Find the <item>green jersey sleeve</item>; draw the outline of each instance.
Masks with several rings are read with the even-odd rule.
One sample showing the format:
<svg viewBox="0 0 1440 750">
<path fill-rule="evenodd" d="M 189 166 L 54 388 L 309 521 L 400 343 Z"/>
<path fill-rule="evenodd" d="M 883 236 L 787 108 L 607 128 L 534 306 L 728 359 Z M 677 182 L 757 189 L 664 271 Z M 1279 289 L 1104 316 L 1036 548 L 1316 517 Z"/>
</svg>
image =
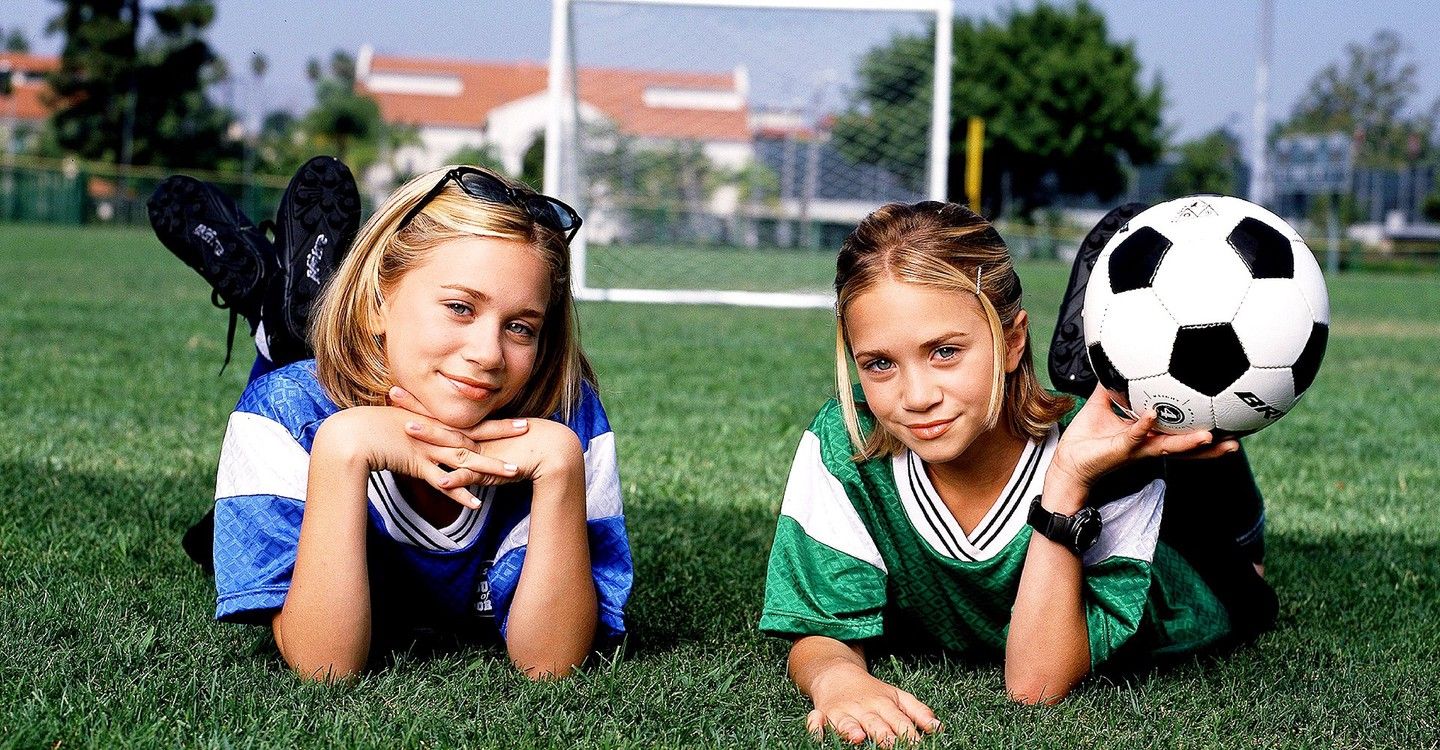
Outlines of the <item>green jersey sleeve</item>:
<svg viewBox="0 0 1440 750">
<path fill-rule="evenodd" d="M 768 633 L 790 637 L 818 635 L 849 641 L 879 636 L 883 632 L 882 611 L 886 603 L 887 570 L 874 541 L 854 506 L 847 489 L 825 464 L 819 438 L 813 430 L 804 433 L 788 479 L 768 568 L 765 599 L 759 628 Z"/>
<path fill-rule="evenodd" d="M 1145 616 L 1152 582 L 1152 568 L 1158 542 L 1164 499 L 1164 481 L 1156 479 L 1134 493 L 1099 506 L 1103 524 L 1099 540 L 1083 557 L 1084 580 L 1082 598 L 1086 615 L 1092 668 L 1102 665 L 1124 644 L 1137 633 Z"/>
</svg>

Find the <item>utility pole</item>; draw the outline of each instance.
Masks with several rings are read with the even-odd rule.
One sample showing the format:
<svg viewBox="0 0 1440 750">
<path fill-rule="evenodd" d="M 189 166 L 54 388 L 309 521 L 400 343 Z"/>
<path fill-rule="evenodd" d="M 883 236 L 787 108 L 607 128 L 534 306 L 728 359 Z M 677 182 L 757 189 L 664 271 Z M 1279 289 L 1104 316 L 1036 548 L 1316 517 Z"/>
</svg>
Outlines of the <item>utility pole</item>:
<svg viewBox="0 0 1440 750">
<path fill-rule="evenodd" d="M 1251 163 L 1252 169 L 1247 198 L 1255 204 L 1265 205 L 1269 198 L 1269 174 L 1267 161 L 1269 72 L 1272 38 L 1273 0 L 1259 0 L 1258 36 L 1255 80 L 1255 97 L 1251 143 Z"/>
</svg>

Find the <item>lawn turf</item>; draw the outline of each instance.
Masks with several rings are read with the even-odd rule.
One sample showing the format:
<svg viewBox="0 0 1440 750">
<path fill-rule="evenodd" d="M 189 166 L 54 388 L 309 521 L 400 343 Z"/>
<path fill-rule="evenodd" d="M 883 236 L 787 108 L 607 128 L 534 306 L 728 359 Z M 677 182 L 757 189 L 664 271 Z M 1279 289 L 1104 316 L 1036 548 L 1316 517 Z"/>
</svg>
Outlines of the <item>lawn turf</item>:
<svg viewBox="0 0 1440 750">
<path fill-rule="evenodd" d="M 231 366 L 220 375 L 226 315 L 208 306 L 208 287 L 143 231 L 0 226 L 0 746 L 481 747 L 810 746 L 801 726 L 808 705 L 784 677 L 785 645 L 755 631 L 774 519 L 798 435 L 830 391 L 834 317 L 826 311 L 781 311 L 679 306 L 582 305 L 582 328 L 617 435 L 637 575 L 627 653 L 596 660 L 575 679 L 536 685 L 516 676 L 494 648 L 398 653 L 387 667 L 343 687 L 301 684 L 284 670 L 264 629 L 213 623 L 213 585 L 182 555 L 178 535 L 209 505 L 220 437 L 251 360 L 243 334 Z M 1000 668 L 933 659 L 876 664 L 876 673 L 926 700 L 948 725 L 927 747 L 1419 747 L 1440 745 L 1440 342 L 1440 278 L 1356 275 L 1331 279 L 1334 327 L 1321 376 L 1294 414 L 1246 443 L 1268 503 L 1269 574 L 1282 600 L 1279 629 L 1227 659 L 1192 659 L 1133 681 L 1092 680 L 1056 708 L 1020 708 L 1004 700 Z M 1043 352 L 1067 269 L 1040 263 L 1022 266 L 1038 349 Z"/>
</svg>

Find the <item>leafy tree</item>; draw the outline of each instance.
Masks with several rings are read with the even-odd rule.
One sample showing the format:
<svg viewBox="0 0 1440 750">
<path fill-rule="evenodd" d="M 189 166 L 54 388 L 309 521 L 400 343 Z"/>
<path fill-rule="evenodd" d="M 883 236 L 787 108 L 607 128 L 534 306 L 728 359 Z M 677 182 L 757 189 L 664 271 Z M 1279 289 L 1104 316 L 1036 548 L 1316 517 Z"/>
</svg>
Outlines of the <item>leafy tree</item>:
<svg viewBox="0 0 1440 750">
<path fill-rule="evenodd" d="M 1367 166 L 1397 166 L 1433 155 L 1435 148 L 1431 138 L 1440 118 L 1440 98 L 1427 113 L 1409 117 L 1410 100 L 1419 90 L 1418 66 L 1405 58 L 1405 42 L 1395 31 L 1381 29 L 1365 44 L 1353 43 L 1346 46 L 1342 61 L 1329 64 L 1315 74 L 1287 120 L 1278 126 L 1279 135 L 1338 133 L 1354 134 L 1360 147 L 1356 160 Z"/>
<path fill-rule="evenodd" d="M 3 48 L 5 52 L 20 53 L 28 53 L 30 50 L 30 44 L 28 38 L 22 30 L 18 28 L 11 28 L 8 33 L 3 34 Z"/>
<path fill-rule="evenodd" d="M 1235 195 L 1238 191 L 1238 177 L 1241 160 L 1239 143 L 1234 135 L 1223 129 L 1216 129 L 1208 134 L 1179 146 L 1177 150 L 1179 160 L 1165 181 L 1165 191 L 1171 198 L 1202 193 L 1213 193 Z"/>
<path fill-rule="evenodd" d="M 215 19 L 215 6 L 207 0 L 182 0 L 144 11 L 138 0 L 56 0 L 64 7 L 48 26 L 49 33 L 63 33 L 66 39 L 59 68 L 48 77 L 55 107 L 51 122 L 59 146 L 84 158 L 173 167 L 211 167 L 238 154 L 238 146 L 226 137 L 232 114 L 212 103 L 205 95 L 206 84 L 213 79 L 217 59 L 202 36 Z M 147 15 L 155 31 L 141 43 L 139 36 L 140 26 Z"/>
<path fill-rule="evenodd" d="M 447 157 L 445 161 L 449 164 L 463 164 L 484 167 L 501 174 L 508 174 L 499 156 L 491 144 L 482 145 L 468 145 L 461 148 Z"/>
<path fill-rule="evenodd" d="M 1158 79 L 1147 86 L 1140 82 L 1141 66 L 1132 43 L 1111 41 L 1103 14 L 1082 0 L 1064 8 L 1042 2 L 1030 9 L 1010 8 L 998 21 L 958 19 L 954 31 L 954 77 L 947 188 L 951 196 L 963 195 L 966 120 L 976 115 L 986 122 L 983 187 L 985 207 L 992 216 L 1001 210 L 1001 187 L 1008 174 L 1009 191 L 1023 213 L 1052 201 L 1056 193 L 1114 198 L 1126 187 L 1126 164 L 1148 164 L 1161 153 L 1162 87 Z M 880 165 L 919 187 L 922 183 L 932 85 L 931 77 L 916 72 L 928 69 L 933 58 L 933 35 L 898 37 L 864 55 L 852 108 L 838 119 L 834 133 L 841 152 L 854 161 Z"/>
</svg>

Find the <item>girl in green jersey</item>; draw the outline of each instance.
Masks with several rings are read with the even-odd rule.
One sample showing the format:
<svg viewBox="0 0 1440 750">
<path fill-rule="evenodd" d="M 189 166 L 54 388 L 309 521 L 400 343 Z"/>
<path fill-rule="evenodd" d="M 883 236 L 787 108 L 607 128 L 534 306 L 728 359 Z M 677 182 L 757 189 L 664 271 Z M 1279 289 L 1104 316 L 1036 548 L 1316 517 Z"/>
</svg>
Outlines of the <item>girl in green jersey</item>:
<svg viewBox="0 0 1440 750">
<path fill-rule="evenodd" d="M 838 398 L 825 405 L 803 437 L 789 478 L 770 562 L 761 629 L 790 638 L 789 675 L 814 704 L 806 725 L 817 736 L 828 727 L 848 741 L 914 739 L 941 726 L 923 701 L 868 674 L 866 648 L 938 649 L 1003 662 L 1007 693 L 1017 702 L 1057 702 L 1095 668 L 1125 655 L 1182 653 L 1255 634 L 1274 620 L 1274 596 L 1238 541 L 1204 518 L 1217 514 L 1167 490 L 1165 457 L 1212 458 L 1234 453 L 1240 445 L 1205 432 L 1174 436 L 1155 432 L 1154 413 L 1130 422 L 1117 415 L 1107 392 L 1098 388 L 1077 412 L 1071 398 L 1051 394 L 1036 379 L 1019 280 L 1002 239 L 985 220 L 960 205 L 927 202 L 887 205 L 868 216 L 845 242 L 836 265 Z"/>
</svg>

